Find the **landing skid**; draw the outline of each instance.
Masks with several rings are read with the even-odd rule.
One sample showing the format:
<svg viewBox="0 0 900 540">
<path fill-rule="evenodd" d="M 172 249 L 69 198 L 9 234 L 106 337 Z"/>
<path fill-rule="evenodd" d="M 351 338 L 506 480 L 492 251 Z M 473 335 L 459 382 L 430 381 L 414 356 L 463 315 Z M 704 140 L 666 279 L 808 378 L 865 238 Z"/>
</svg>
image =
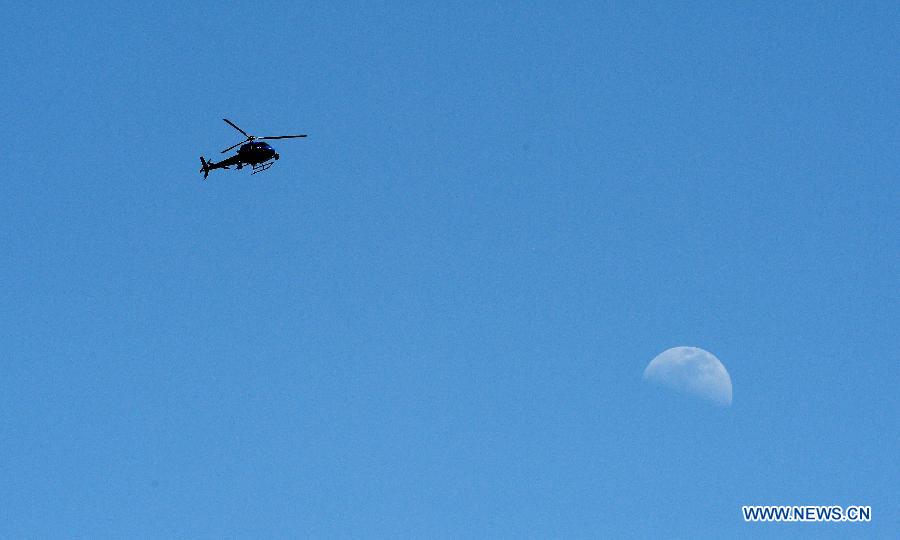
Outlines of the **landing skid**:
<svg viewBox="0 0 900 540">
<path fill-rule="evenodd" d="M 259 173 L 267 170 L 274 164 L 274 160 L 269 160 L 271 161 L 255 164 L 253 166 L 253 171 L 251 175 Z"/>
</svg>

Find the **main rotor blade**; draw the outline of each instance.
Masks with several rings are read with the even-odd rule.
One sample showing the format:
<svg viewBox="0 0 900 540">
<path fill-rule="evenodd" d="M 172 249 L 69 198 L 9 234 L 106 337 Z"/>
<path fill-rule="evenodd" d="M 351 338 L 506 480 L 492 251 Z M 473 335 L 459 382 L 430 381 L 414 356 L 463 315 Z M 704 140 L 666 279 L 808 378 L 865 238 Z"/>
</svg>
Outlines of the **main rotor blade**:
<svg viewBox="0 0 900 540">
<path fill-rule="evenodd" d="M 245 140 L 238 143 L 222 151 L 221 153 L 226 153 L 231 150 L 243 144 L 248 141 Z M 246 139 L 249 140 L 251 139 Z"/>
<path fill-rule="evenodd" d="M 249 138 L 247 139 L 252 139 L 253 137 L 235 124 L 229 120 L 227 119 L 223 119 L 224 121 L 233 127 L 247 137 Z"/>
<path fill-rule="evenodd" d="M 259 140 L 270 140 L 277 139 L 298 138 L 302 138 L 307 137 L 306 133 L 301 135 L 293 135 L 277 136 L 261 137 L 257 137 L 254 139 Z"/>
</svg>

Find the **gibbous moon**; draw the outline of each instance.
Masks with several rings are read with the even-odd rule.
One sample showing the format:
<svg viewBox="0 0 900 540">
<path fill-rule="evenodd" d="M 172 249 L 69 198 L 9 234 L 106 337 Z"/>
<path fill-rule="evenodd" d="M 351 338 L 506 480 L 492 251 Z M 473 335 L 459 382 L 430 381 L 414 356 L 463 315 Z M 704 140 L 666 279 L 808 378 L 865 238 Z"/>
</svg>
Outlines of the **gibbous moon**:
<svg viewBox="0 0 900 540">
<path fill-rule="evenodd" d="M 700 348 L 683 346 L 667 349 L 653 359 L 646 368 L 643 375 L 644 379 L 679 392 L 697 397 L 724 407 L 730 406 L 732 402 L 732 385 L 730 376 L 721 361 L 711 353 Z"/>
</svg>

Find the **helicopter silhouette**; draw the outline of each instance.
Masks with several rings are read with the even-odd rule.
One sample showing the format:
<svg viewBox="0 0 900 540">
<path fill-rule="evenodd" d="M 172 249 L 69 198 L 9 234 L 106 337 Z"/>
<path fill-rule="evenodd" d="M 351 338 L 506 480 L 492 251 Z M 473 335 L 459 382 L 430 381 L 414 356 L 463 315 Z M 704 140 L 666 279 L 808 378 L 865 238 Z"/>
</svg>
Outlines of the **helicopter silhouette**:
<svg viewBox="0 0 900 540">
<path fill-rule="evenodd" d="M 239 146 L 237 154 L 219 162 L 208 161 L 202 156 L 200 157 L 201 163 L 201 170 L 206 180 L 210 171 L 216 169 L 229 169 L 234 165 L 239 171 L 245 165 L 251 165 L 253 169 L 252 175 L 269 169 L 280 156 L 268 143 L 260 141 L 278 139 L 301 138 L 307 137 L 307 134 L 258 137 L 249 134 L 228 119 L 222 119 L 227 123 L 244 135 L 246 139 L 222 151 L 222 153 L 226 153 Z"/>
</svg>

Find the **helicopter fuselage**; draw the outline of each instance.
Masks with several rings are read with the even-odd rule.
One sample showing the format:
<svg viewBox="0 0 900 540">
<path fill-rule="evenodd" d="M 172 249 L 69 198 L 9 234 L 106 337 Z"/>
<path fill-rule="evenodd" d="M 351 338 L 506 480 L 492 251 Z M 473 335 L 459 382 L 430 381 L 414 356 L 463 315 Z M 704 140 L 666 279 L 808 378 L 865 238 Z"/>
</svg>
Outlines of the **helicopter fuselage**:
<svg viewBox="0 0 900 540">
<path fill-rule="evenodd" d="M 241 146 L 237 154 L 215 164 L 210 163 L 210 168 L 216 168 L 234 166 L 241 168 L 243 164 L 255 165 L 279 158 L 277 152 L 268 144 L 264 142 L 251 142 Z"/>
<path fill-rule="evenodd" d="M 270 145 L 264 142 L 255 141 L 249 143 L 243 144 L 235 155 L 219 162 L 206 162 L 201 158 L 203 165 L 201 170 L 206 176 L 210 170 L 219 169 L 227 169 L 233 166 L 240 170 L 244 164 L 254 166 L 254 171 L 261 170 L 265 170 L 272 163 L 266 163 L 274 160 L 278 160 L 280 156 Z"/>
</svg>

